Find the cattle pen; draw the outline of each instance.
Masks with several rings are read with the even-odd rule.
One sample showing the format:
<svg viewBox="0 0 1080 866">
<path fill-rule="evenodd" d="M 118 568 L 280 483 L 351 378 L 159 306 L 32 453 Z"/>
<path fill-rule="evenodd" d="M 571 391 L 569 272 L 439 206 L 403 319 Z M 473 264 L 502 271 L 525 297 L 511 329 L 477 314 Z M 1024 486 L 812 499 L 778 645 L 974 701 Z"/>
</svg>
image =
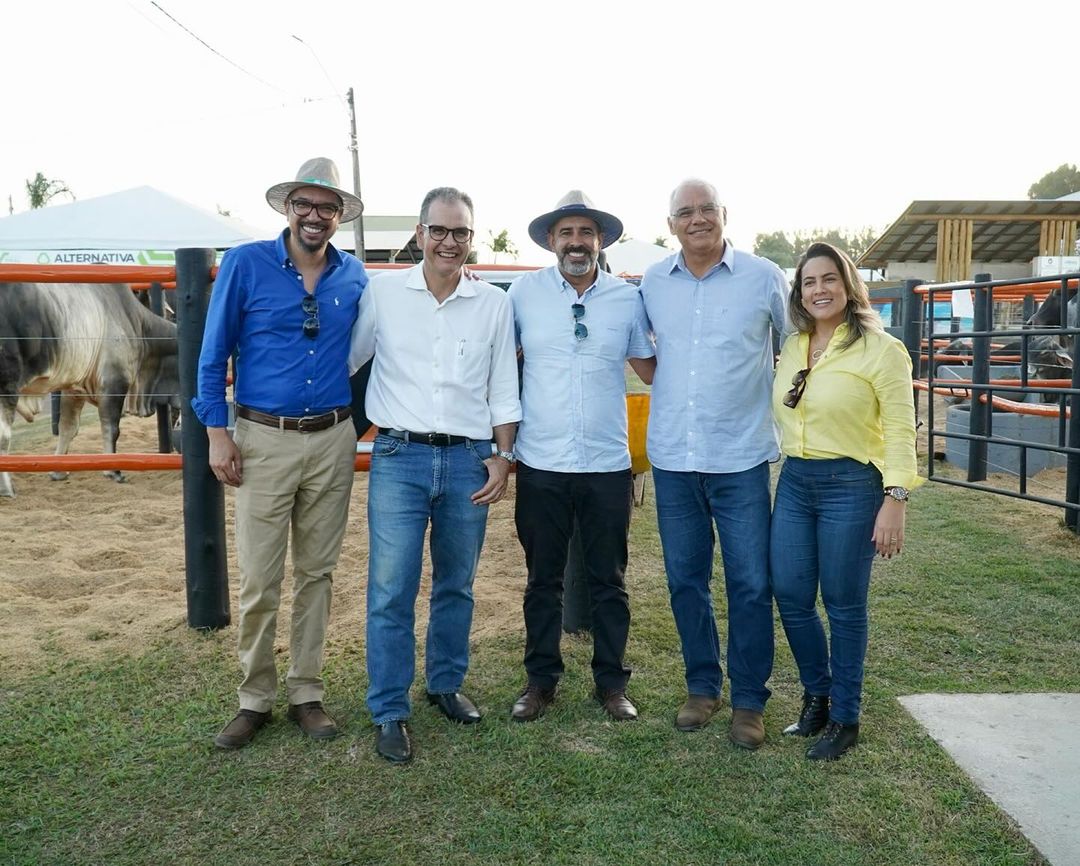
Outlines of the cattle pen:
<svg viewBox="0 0 1080 866">
<path fill-rule="evenodd" d="M 1043 335 L 1076 336 L 1080 328 L 992 329 L 993 301 L 1026 299 L 1028 308 L 1058 285 L 1065 293 L 1074 288 L 1079 274 L 1034 281 L 994 281 L 982 276 L 972 283 L 926 285 L 910 280 L 890 295 L 875 293 L 874 301 L 893 300 L 891 331 L 903 339 L 912 356 L 916 377 L 916 407 L 919 391 L 975 394 L 968 431 L 934 431 L 934 405 L 929 401 L 930 452 L 937 437 L 962 439 L 969 443 L 968 478 L 964 481 L 935 473 L 933 458 L 927 462 L 930 480 L 1021 498 L 1065 509 L 1065 523 L 1075 534 L 1080 513 L 1080 422 L 1074 408 L 1080 391 L 1077 367 L 1074 363 L 1071 378 L 1033 383 L 1026 373 L 1027 337 Z M 71 283 L 147 282 L 176 284 L 183 441 L 182 453 L 30 455 L 0 455 L 0 471 L 19 472 L 117 470 L 180 470 L 183 474 L 185 564 L 189 625 L 196 628 L 219 628 L 229 623 L 224 533 L 223 489 L 209 470 L 206 432 L 190 408 L 206 310 L 215 270 L 212 249 L 177 250 L 176 267 L 87 266 L 37 266 L 0 264 L 0 283 L 28 280 Z M 1064 500 L 1033 496 L 1026 491 L 1026 453 L 1030 449 L 1063 455 L 1067 465 Z M 994 434 L 991 407 L 1057 419 L 1058 435 L 1049 445 Z M 972 291 L 977 319 L 972 331 L 936 333 L 931 315 L 935 293 Z M 936 350 L 938 339 L 970 338 L 974 344 L 970 378 L 945 381 L 936 376 L 935 364 L 943 358 Z M 993 444 L 1019 449 L 1021 469 L 1018 492 L 987 485 L 987 448 Z M 991 378 L 989 356 L 991 338 L 1019 336 L 1021 375 L 1015 379 Z M 1053 392 L 1057 405 L 1022 404 L 999 396 L 1003 393 L 1015 396 Z M 370 455 L 361 451 L 356 458 L 356 470 L 369 469 Z"/>
</svg>

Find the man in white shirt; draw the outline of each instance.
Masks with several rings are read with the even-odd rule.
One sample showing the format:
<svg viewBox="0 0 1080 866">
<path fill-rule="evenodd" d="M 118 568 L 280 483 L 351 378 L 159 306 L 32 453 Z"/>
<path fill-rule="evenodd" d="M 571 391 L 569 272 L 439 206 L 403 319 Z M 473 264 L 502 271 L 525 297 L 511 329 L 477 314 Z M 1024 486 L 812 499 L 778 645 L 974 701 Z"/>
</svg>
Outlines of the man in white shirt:
<svg viewBox="0 0 1080 866">
<path fill-rule="evenodd" d="M 668 223 L 682 250 L 647 270 L 640 287 L 656 342 L 657 364 L 651 395 L 647 450 L 653 468 L 659 529 L 673 610 L 684 657 L 688 697 L 676 717 L 676 728 L 687 732 L 705 727 L 719 708 L 723 675 L 710 585 L 716 536 L 720 543 L 728 608 L 727 663 L 731 686 L 732 724 L 729 736 L 734 745 L 753 750 L 764 742 L 763 716 L 774 653 L 772 598 L 769 587 L 768 546 L 770 520 L 769 462 L 779 459 L 779 449 L 770 406 L 774 361 L 773 334 L 788 331 L 786 311 L 788 288 L 783 272 L 772 263 L 736 249 L 724 237 L 726 212 L 713 185 L 697 179 L 682 182 L 671 195 Z"/>
<path fill-rule="evenodd" d="M 412 748 L 405 722 L 411 714 L 409 691 L 415 672 L 414 610 L 421 575 L 425 530 L 431 529 L 432 585 L 425 657 L 428 700 L 453 721 L 468 724 L 480 721 L 480 712 L 460 690 L 468 667 L 473 602 L 472 586 L 485 534 L 488 506 L 504 496 L 512 461 L 515 429 L 520 413 L 511 307 L 503 290 L 462 275 L 473 237 L 472 199 L 452 187 L 432 189 L 424 199 L 415 235 L 424 255 L 423 263 L 407 270 L 383 273 L 372 280 L 361 301 L 350 352 L 350 368 L 354 371 L 375 354 L 366 397 L 367 415 L 380 431 L 374 443 L 368 493 L 369 561 L 367 600 L 367 704 L 377 729 L 376 750 L 392 763 L 411 760 Z"/>
<path fill-rule="evenodd" d="M 630 671 L 623 662 L 631 615 L 624 580 L 628 556 L 627 535 L 633 503 L 624 369 L 627 358 L 644 381 L 651 382 L 654 353 L 638 288 L 599 269 L 597 261 L 600 250 L 616 242 L 623 232 L 619 219 L 595 208 L 580 190 L 573 190 L 552 211 L 534 219 L 528 230 L 534 242 L 557 255 L 558 265 L 518 277 L 509 290 L 518 342 L 523 354 L 522 417 L 516 447 L 518 462 L 515 521 L 529 571 L 524 597 L 526 686 L 512 708 L 512 719 L 525 722 L 538 718 L 552 701 L 564 669 L 560 650 L 563 580 L 575 519 L 580 527 L 594 634 L 593 674 L 596 698 L 615 720 L 636 720 L 638 712 L 625 693 Z"/>
</svg>

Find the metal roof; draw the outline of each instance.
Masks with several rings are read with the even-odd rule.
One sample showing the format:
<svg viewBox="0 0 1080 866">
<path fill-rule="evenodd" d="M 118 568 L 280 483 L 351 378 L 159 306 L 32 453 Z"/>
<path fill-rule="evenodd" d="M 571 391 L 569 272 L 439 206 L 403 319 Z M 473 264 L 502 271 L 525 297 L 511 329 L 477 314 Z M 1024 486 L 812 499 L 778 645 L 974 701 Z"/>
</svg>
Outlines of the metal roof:
<svg viewBox="0 0 1080 866">
<path fill-rule="evenodd" d="M 983 262 L 1029 262 L 1039 254 L 1040 224 L 1043 219 L 1080 219 L 1080 201 L 1063 199 L 1048 200 L 990 201 L 913 201 L 904 212 L 860 258 L 857 263 L 858 267 L 882 269 L 890 262 L 936 262 L 937 256 L 938 223 L 944 218 L 973 219 L 971 260 Z"/>
</svg>

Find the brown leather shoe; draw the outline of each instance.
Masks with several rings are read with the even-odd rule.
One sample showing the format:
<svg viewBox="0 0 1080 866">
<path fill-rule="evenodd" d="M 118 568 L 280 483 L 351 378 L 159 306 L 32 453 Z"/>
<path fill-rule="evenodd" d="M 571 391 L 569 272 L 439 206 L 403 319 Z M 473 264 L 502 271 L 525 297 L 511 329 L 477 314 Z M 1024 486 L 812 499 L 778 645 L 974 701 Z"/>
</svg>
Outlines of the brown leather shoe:
<svg viewBox="0 0 1080 866">
<path fill-rule="evenodd" d="M 697 694 L 690 694 L 687 700 L 680 709 L 677 715 L 675 725 L 678 730 L 687 732 L 699 730 L 708 725 L 712 717 L 719 709 L 723 699 L 719 696 L 713 697 Z"/>
<path fill-rule="evenodd" d="M 602 705 L 605 712 L 613 719 L 617 721 L 632 721 L 638 719 L 638 712 L 636 708 L 626 695 L 625 689 L 609 689 L 601 690 L 598 686 L 594 692 L 594 698 Z"/>
<path fill-rule="evenodd" d="M 521 722 L 534 721 L 544 714 L 545 710 L 555 699 L 557 687 L 545 689 L 533 684 L 528 684 L 524 689 L 513 706 L 511 716 L 513 720 Z"/>
<path fill-rule="evenodd" d="M 217 747 L 223 749 L 238 749 L 250 743 L 254 738 L 257 731 L 271 720 L 273 714 L 269 711 L 261 712 L 245 709 L 241 709 L 238 713 L 216 736 L 214 742 Z"/>
<path fill-rule="evenodd" d="M 762 713 L 747 709 L 734 709 L 729 737 L 732 743 L 741 748 L 749 750 L 757 750 L 764 742 L 765 736 Z"/>
<path fill-rule="evenodd" d="M 300 704 L 290 705 L 287 716 L 289 720 L 296 722 L 302 731 L 314 740 L 329 739 L 338 736 L 339 732 L 336 722 L 324 711 L 321 701 L 313 701 Z"/>
</svg>

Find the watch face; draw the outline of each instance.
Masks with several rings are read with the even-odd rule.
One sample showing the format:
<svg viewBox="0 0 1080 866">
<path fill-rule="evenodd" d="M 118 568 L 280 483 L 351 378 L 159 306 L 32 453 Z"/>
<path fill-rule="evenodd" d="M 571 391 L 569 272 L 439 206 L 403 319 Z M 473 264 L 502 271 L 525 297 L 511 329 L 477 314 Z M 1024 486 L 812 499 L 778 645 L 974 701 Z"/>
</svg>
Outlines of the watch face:
<svg viewBox="0 0 1080 866">
<path fill-rule="evenodd" d="M 888 494 L 898 501 L 906 501 L 909 497 L 909 491 L 905 488 L 898 486 L 894 486 L 889 489 Z"/>
</svg>

